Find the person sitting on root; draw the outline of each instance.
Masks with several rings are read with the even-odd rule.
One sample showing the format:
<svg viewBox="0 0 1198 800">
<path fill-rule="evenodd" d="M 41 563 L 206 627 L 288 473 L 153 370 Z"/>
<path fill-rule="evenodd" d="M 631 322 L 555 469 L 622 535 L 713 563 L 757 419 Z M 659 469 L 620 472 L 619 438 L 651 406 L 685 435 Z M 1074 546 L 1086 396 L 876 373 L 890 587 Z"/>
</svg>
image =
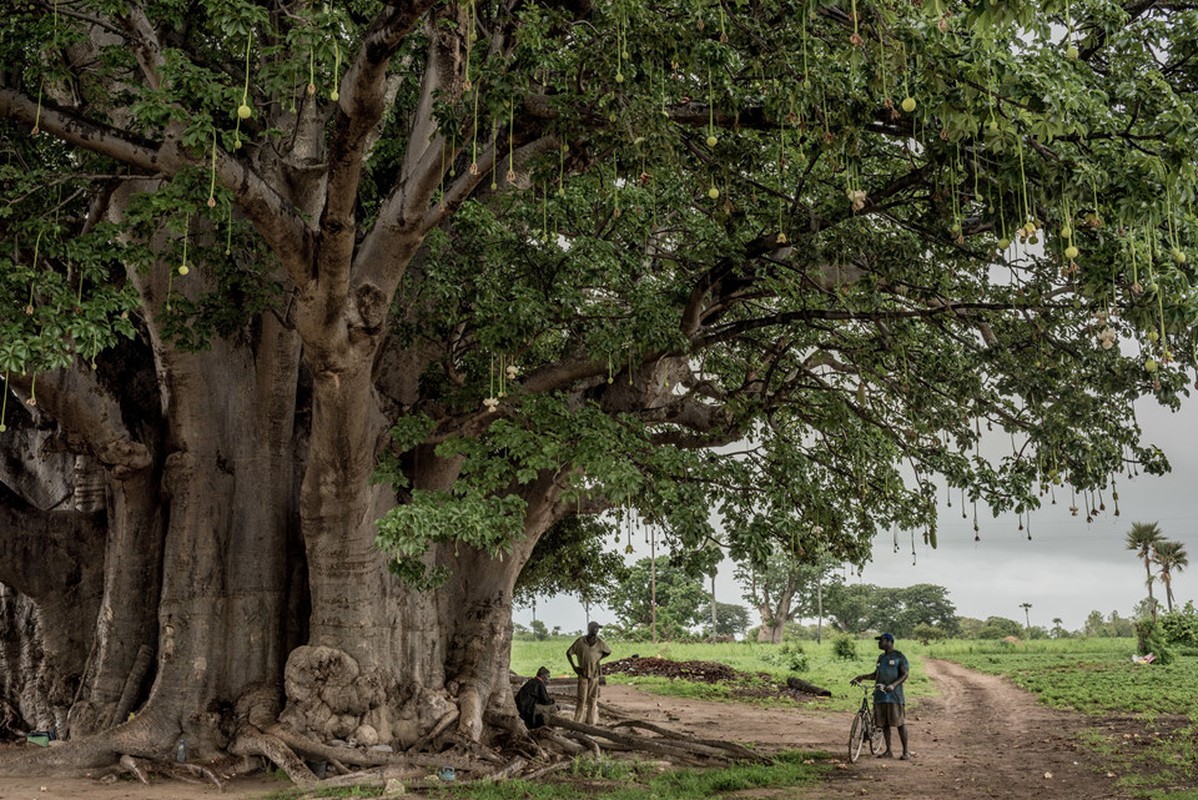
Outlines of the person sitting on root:
<svg viewBox="0 0 1198 800">
<path fill-rule="evenodd" d="M 515 696 L 515 702 L 518 713 L 525 725 L 530 730 L 544 726 L 546 722 L 545 715 L 556 709 L 555 702 L 548 693 L 546 683 L 551 673 L 546 666 L 541 666 L 534 677 L 524 683 Z"/>
</svg>

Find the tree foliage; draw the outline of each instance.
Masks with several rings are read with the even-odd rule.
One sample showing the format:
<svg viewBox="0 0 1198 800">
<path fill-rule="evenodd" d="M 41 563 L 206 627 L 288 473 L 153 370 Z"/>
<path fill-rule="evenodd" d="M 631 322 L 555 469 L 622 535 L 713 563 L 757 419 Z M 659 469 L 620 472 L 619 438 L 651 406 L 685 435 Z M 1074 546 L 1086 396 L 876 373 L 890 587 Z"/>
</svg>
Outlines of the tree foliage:
<svg viewBox="0 0 1198 800">
<path fill-rule="evenodd" d="M 1175 409 L 1195 361 L 1195 13 L 1185 5 L 1097 0 L 986 3 L 871 1 L 465 3 L 292 3 L 279 0 L 14 0 L 0 19 L 0 194 L 0 434 L 19 532 L 79 475 L 99 476 L 112 503 L 100 513 L 110 551 L 94 595 L 116 610 L 161 597 L 136 635 L 104 625 L 95 637 L 158 654 L 156 696 L 192 706 L 138 717 L 142 735 L 202 724 L 200 710 L 251 685 L 281 685 L 281 655 L 309 641 L 343 652 L 385 683 L 425 710 L 354 709 L 335 722 L 427 729 L 433 696 L 462 705 L 460 733 L 480 739 L 484 706 L 508 693 L 504 645 L 464 650 L 453 643 L 505 636 L 515 578 L 544 534 L 565 519 L 622 508 L 659 527 L 669 546 L 712 562 L 715 539 L 738 561 L 763 566 L 777 546 L 861 564 L 878 529 L 902 528 L 936 546 L 936 491 L 949 485 L 996 512 L 1032 513 L 1052 486 L 1070 484 L 1087 497 L 1133 466 L 1157 474 L 1168 462 L 1134 425 L 1134 402 L 1143 395 Z M 268 624 L 255 648 L 195 679 L 158 644 L 185 640 L 198 657 L 231 621 L 203 617 L 254 602 L 240 613 Z M 102 655 L 91 700 L 112 721 L 131 662 Z M 6 531 L 0 580 L 32 595 L 50 591 L 13 553 L 30 540 Z M 991 432 L 1011 447 L 993 455 L 979 444 Z M 323 700 L 305 718 L 314 730 L 328 722 Z"/>
<path fill-rule="evenodd" d="M 639 4 L 524 9 L 517 17 L 482 3 L 403 22 L 370 3 L 281 16 L 241 2 L 201 4 L 187 17 L 170 4 L 133 4 L 125 17 L 103 3 L 81 3 L 132 32 L 142 16 L 165 36 L 151 65 L 115 36 L 94 68 L 63 61 L 63 47 L 89 35 L 72 19 L 28 2 L 9 18 L 8 61 L 24 65 L 10 79 L 3 106 L 15 134 L 35 125 L 49 137 L 9 137 L 19 167 L 8 174 L 10 262 L 3 370 L 31 385 L 36 374 L 89 359 L 134 331 L 133 298 L 106 279 L 113 266 L 153 260 L 142 241 L 165 235 L 171 266 L 193 265 L 207 278 L 199 294 L 179 284 L 159 299 L 170 342 L 197 347 L 282 301 L 308 230 L 320 230 L 264 173 L 266 149 L 295 151 L 296 124 L 312 114 L 344 128 L 367 112 L 351 81 L 367 68 L 389 69 L 388 108 L 373 108 L 383 130 L 348 197 L 316 199 L 350 206 L 366 254 L 398 211 L 400 160 L 434 149 L 425 208 L 421 270 L 408 274 L 399 340 L 449 343 L 451 359 L 427 363 L 413 411 L 431 415 L 430 441 L 466 462 L 455 503 L 415 498 L 384 527 L 381 541 L 404 561 L 446 537 L 495 548 L 510 537 L 521 507 L 479 506 L 468 516 L 462 501 L 569 463 L 614 502 L 636 502 L 689 541 L 710 531 L 700 507 L 722 502 L 735 550 L 762 553 L 757 516 L 821 523 L 846 557 L 860 560 L 869 532 L 892 523 L 934 531 L 932 475 L 1000 509 L 1033 510 L 1045 485 L 1065 479 L 1086 490 L 1107 484 L 1129 457 L 1163 470 L 1162 456 L 1130 435 L 1131 399 L 1146 391 L 1174 404 L 1195 312 L 1189 262 L 1177 263 L 1191 237 L 1188 69 L 1161 69 L 1160 51 L 1184 66 L 1186 12 L 1077 3 L 1060 42 L 1065 4 L 988 4 L 974 9 L 863 2 L 856 16 L 819 3 L 679 7 Z M 60 201 L 97 192 L 118 162 L 145 170 L 168 143 L 167 178 L 121 224 L 141 233 L 119 250 L 112 227 L 84 230 L 86 204 Z M 457 80 L 420 106 L 428 75 L 389 64 L 425 63 L 440 52 L 429 31 L 476 24 L 494 46 L 456 40 Z M 993 464 L 974 454 L 979 421 L 1012 431 L 1017 447 Z M 753 436 L 760 448 L 713 462 L 683 447 L 685 430 L 692 445 Z M 569 381 L 598 379 L 599 416 L 565 402 L 562 364 L 571 364 Z M 651 379 L 675 389 L 670 403 L 635 403 L 629 393 Z M 78 119 L 109 125 L 88 139 L 70 127 Z M 378 30 L 392 34 L 380 55 L 361 46 Z M 757 488 L 754 502 L 714 486 Z M 504 413 L 479 424 L 485 398 Z M 912 462 L 914 486 L 889 465 Z"/>
<path fill-rule="evenodd" d="M 1184 570 L 1188 565 L 1188 555 L 1183 542 L 1171 540 L 1166 540 L 1155 543 L 1153 553 L 1153 562 L 1157 565 L 1161 581 L 1165 586 L 1168 612 L 1174 612 L 1174 600 L 1172 582 L 1174 575 Z"/>
<path fill-rule="evenodd" d="M 1111 611 L 1105 618 L 1099 610 L 1092 610 L 1087 616 L 1081 631 L 1083 635 L 1091 637 L 1129 637 L 1135 634 L 1135 621 L 1123 617 L 1116 611 Z"/>
<path fill-rule="evenodd" d="M 740 604 L 716 601 L 716 623 L 713 635 L 720 637 L 737 637 L 743 635 L 749 627 L 750 623 L 749 609 Z"/>
<path fill-rule="evenodd" d="M 609 595 L 608 603 L 623 634 L 630 637 L 646 639 L 653 635 L 665 640 L 686 638 L 692 634 L 692 629 L 710 619 L 710 595 L 705 591 L 701 579 L 665 558 L 658 558 L 654 571 L 652 559 L 644 558 L 629 566 L 627 582 Z"/>
<path fill-rule="evenodd" d="M 931 626 L 948 636 L 957 635 L 959 628 L 955 606 L 948 598 L 948 590 L 943 587 L 930 584 L 918 584 L 908 587 L 881 587 L 870 584 L 847 584 L 838 582 L 827 586 L 824 595 L 824 605 L 826 613 L 838 629 L 857 634 L 869 631 L 890 632 L 900 638 L 913 636 L 918 626 Z"/>
<path fill-rule="evenodd" d="M 611 593 L 628 581 L 629 575 L 622 556 L 609 548 L 605 539 L 608 528 L 598 519 L 573 515 L 558 522 L 538 540 L 527 565 L 521 572 L 515 586 L 514 600 L 519 603 L 530 603 L 538 596 L 552 597 L 562 594 L 576 595 L 586 605 L 604 602 Z"/>
</svg>

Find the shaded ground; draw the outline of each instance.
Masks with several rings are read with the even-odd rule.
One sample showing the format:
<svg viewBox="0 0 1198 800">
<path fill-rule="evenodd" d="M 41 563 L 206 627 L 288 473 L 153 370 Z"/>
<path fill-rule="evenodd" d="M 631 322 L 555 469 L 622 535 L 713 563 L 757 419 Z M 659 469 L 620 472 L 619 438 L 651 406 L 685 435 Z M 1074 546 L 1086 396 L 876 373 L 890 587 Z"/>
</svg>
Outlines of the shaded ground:
<svg viewBox="0 0 1198 800">
<path fill-rule="evenodd" d="M 876 760 L 865 755 L 855 764 L 841 763 L 829 781 L 806 793 L 811 798 L 885 797 L 889 800 L 953 797 L 957 800 L 1040 797 L 1110 800 L 1121 797 L 1105 767 L 1073 745 L 1076 732 L 1095 723 L 1081 715 L 1038 706 L 1033 696 L 1001 678 L 980 674 L 948 662 L 927 660 L 924 669 L 939 695 L 922 701 L 907 715 L 914 761 Z M 621 715 L 640 718 L 699 736 L 741 741 L 769 749 L 805 749 L 825 751 L 845 758 L 850 714 L 822 710 L 817 700 L 805 708 L 781 709 L 649 695 L 630 686 L 610 685 L 604 687 L 602 703 Z M 261 777 L 237 780 L 222 795 L 214 788 L 171 782 L 145 787 L 127 782 L 106 786 L 85 778 L 0 778 L 0 800 L 160 800 L 204 800 L 218 797 L 248 800 L 285 787 L 285 783 Z M 736 796 L 782 797 L 776 791 Z M 794 790 L 786 790 L 785 797 L 796 797 Z M 721 670 L 711 667 L 712 679 Z"/>
</svg>

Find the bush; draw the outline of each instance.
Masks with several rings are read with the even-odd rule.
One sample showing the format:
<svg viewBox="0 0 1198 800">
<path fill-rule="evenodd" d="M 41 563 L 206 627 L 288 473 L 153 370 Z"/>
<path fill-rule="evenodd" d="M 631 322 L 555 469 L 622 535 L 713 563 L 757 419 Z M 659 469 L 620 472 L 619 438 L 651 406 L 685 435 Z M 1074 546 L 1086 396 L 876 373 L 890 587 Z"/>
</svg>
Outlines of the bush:
<svg viewBox="0 0 1198 800">
<path fill-rule="evenodd" d="M 1158 619 L 1159 628 L 1166 642 L 1170 644 L 1191 648 L 1198 647 L 1198 614 L 1195 610 L 1192 602 L 1188 602 L 1183 609 L 1160 615 Z"/>
<path fill-rule="evenodd" d="M 782 667 L 793 672 L 806 672 L 809 668 L 809 661 L 802 644 L 783 644 L 776 652 L 763 656 L 763 660 Z"/>
<path fill-rule="evenodd" d="M 1134 626 L 1136 634 L 1138 650 L 1141 655 L 1153 653 L 1155 657 L 1154 663 L 1164 665 L 1170 663 L 1174 658 L 1174 651 L 1169 647 L 1160 623 L 1149 618 L 1136 621 Z"/>
<path fill-rule="evenodd" d="M 845 660 L 855 660 L 858 658 L 857 651 L 857 644 L 856 639 L 846 634 L 842 634 L 835 637 L 833 641 L 833 652 L 836 657 Z"/>
<path fill-rule="evenodd" d="M 935 626 L 925 623 L 921 623 L 916 625 L 912 633 L 913 638 L 925 645 L 933 641 L 939 641 L 947 638 L 946 632 Z"/>
</svg>

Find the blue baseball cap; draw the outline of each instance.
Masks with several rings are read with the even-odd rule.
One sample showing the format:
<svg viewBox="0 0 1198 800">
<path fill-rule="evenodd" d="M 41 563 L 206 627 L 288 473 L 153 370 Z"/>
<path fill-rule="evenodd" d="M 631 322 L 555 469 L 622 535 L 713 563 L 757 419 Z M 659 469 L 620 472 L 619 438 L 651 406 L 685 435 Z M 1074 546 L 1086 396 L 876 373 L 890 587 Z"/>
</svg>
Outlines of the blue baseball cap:
<svg viewBox="0 0 1198 800">
<path fill-rule="evenodd" d="M 893 643 L 895 641 L 895 637 L 891 633 L 885 632 L 874 638 L 879 641 L 883 640 L 887 640 Z"/>
</svg>

